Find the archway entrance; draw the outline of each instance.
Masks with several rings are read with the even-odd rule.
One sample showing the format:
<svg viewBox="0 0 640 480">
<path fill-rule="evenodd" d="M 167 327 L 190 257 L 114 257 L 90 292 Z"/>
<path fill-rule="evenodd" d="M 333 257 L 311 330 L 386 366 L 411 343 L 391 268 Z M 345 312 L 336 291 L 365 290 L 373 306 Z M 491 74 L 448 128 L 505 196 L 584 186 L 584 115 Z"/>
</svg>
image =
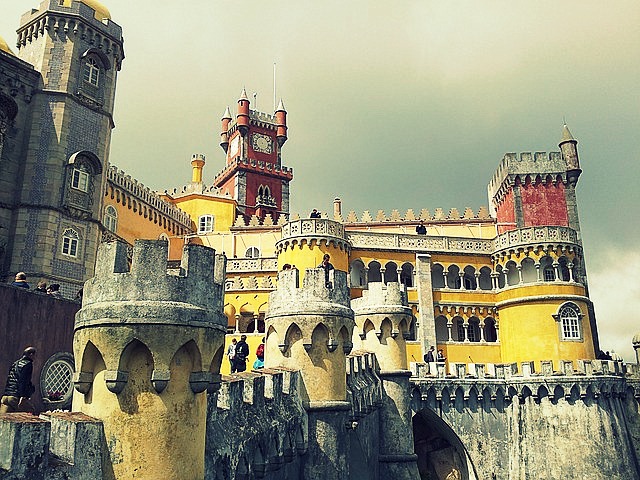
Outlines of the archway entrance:
<svg viewBox="0 0 640 480">
<path fill-rule="evenodd" d="M 413 428 L 415 451 L 418 456 L 418 468 L 422 480 L 477 480 L 474 468 L 461 441 L 451 428 L 429 408 L 425 408 L 414 415 L 413 420 Z"/>
</svg>

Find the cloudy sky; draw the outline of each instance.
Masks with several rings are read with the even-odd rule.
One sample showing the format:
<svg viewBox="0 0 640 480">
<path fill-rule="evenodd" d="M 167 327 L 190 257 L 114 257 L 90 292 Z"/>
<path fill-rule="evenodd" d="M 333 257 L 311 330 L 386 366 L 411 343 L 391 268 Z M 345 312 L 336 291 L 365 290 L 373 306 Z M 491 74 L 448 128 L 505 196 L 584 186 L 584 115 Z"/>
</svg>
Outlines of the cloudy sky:
<svg viewBox="0 0 640 480">
<path fill-rule="evenodd" d="M 124 28 L 126 58 L 119 76 L 111 161 L 153 189 L 167 189 L 190 180 L 190 154 L 206 154 L 205 180 L 209 183 L 225 161 L 219 145 L 220 118 L 227 104 L 233 109 L 243 87 L 256 94 L 258 110 L 273 111 L 273 64 L 277 63 L 277 96 L 283 98 L 289 115 L 289 139 L 283 151 L 283 162 L 294 169 L 291 211 L 330 210 L 334 196 L 342 197 L 344 210 L 362 211 L 421 209 L 477 208 L 487 204 L 486 185 L 504 152 L 556 151 L 564 118 L 578 142 L 583 173 L 578 184 L 578 201 L 591 290 L 604 349 L 613 349 L 632 361 L 631 335 L 640 329 L 640 258 L 639 239 L 640 113 L 640 2 L 634 0 L 528 1 L 309 1 L 188 1 L 106 0 L 114 21 Z M 1 6 L 0 33 L 12 46 L 20 14 L 37 4 L 35 0 L 13 0 Z"/>
</svg>

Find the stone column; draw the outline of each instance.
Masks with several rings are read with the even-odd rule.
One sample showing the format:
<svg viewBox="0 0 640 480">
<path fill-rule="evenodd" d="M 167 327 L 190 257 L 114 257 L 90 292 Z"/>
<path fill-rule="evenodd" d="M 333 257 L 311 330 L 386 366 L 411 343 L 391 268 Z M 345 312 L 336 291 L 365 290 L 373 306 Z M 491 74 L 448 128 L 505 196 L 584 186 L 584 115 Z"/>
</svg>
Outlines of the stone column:
<svg viewBox="0 0 640 480">
<path fill-rule="evenodd" d="M 430 345 L 436 345 L 436 336 L 435 319 L 433 301 L 433 294 L 431 272 L 431 256 L 427 254 L 416 254 L 416 284 L 418 296 L 419 310 L 419 319 L 418 337 L 422 344 L 422 351 L 426 352 Z"/>
</svg>

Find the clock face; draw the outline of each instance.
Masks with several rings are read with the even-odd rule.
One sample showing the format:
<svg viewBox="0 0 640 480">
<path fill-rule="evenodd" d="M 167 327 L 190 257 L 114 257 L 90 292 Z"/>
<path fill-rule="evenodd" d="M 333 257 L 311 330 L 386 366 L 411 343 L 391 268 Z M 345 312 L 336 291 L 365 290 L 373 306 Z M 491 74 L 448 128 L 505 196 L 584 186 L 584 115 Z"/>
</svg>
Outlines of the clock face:
<svg viewBox="0 0 640 480">
<path fill-rule="evenodd" d="M 272 153 L 273 142 L 272 138 L 267 135 L 257 133 L 253 133 L 251 137 L 251 144 L 254 151 L 268 154 Z"/>
<path fill-rule="evenodd" d="M 232 141 L 230 146 L 229 153 L 229 157 L 231 158 L 235 156 L 238 153 L 239 149 L 239 144 L 240 138 L 239 136 L 235 136 Z"/>
</svg>

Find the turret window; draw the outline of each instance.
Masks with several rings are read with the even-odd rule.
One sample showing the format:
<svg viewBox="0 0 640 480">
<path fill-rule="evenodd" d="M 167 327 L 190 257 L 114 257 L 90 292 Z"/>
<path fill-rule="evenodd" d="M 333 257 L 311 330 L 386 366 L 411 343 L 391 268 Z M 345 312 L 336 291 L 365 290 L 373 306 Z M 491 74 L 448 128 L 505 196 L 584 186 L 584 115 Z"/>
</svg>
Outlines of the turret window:
<svg viewBox="0 0 640 480">
<path fill-rule="evenodd" d="M 95 59 L 89 57 L 84 64 L 83 73 L 83 77 L 84 81 L 92 85 L 97 87 L 99 84 L 100 70 L 97 63 Z"/>
<path fill-rule="evenodd" d="M 554 319 L 559 323 L 560 337 L 562 341 L 583 341 L 582 319 L 583 315 L 577 305 L 571 302 L 568 302 L 560 306 L 558 313 L 553 315 Z"/>
<path fill-rule="evenodd" d="M 260 250 L 256 247 L 250 247 L 246 250 L 245 254 L 245 258 L 259 258 L 260 256 Z"/>
<path fill-rule="evenodd" d="M 212 232 L 214 227 L 214 216 L 209 214 L 210 215 L 203 215 L 199 217 L 198 224 L 198 234 L 203 234 Z"/>
<path fill-rule="evenodd" d="M 79 237 L 78 233 L 72 229 L 66 229 L 63 234 L 62 254 L 72 257 L 77 257 L 78 253 Z"/>
<path fill-rule="evenodd" d="M 113 206 L 109 205 L 105 209 L 104 217 L 103 221 L 105 228 L 113 232 L 116 232 L 117 226 L 117 211 Z"/>
<path fill-rule="evenodd" d="M 89 186 L 89 174 L 85 171 L 78 169 L 74 169 L 72 176 L 72 187 L 83 192 L 88 192 Z"/>
</svg>

